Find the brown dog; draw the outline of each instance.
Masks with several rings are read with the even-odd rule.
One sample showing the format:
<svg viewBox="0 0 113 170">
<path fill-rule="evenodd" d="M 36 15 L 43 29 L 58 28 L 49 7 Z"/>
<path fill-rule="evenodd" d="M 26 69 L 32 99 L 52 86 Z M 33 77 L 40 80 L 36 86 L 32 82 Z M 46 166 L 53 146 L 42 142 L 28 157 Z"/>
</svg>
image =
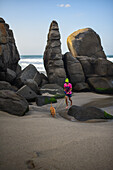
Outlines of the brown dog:
<svg viewBox="0 0 113 170">
<path fill-rule="evenodd" d="M 54 107 L 53 107 L 51 102 L 50 112 L 53 117 L 56 117 L 56 111 Z"/>
</svg>

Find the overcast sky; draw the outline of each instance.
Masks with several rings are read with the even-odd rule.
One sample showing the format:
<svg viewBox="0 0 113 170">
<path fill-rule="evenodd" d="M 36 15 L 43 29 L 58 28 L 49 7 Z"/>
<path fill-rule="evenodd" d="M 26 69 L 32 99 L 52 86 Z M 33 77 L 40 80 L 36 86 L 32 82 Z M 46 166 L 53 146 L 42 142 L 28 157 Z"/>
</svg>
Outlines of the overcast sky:
<svg viewBox="0 0 113 170">
<path fill-rule="evenodd" d="M 0 16 L 5 19 L 6 23 L 8 23 L 13 31 L 16 42 L 17 47 L 19 51 L 20 55 L 35 55 L 39 54 L 43 55 L 47 41 L 47 36 L 49 29 L 50 24 L 53 20 L 57 20 L 59 27 L 61 36 L 62 50 L 62 54 L 68 51 L 67 45 L 66 41 L 68 36 L 75 31 L 79 29 L 88 27 L 93 29 L 100 36 L 103 48 L 106 54 L 106 55 L 113 54 L 113 0 L 0 0 Z"/>
</svg>

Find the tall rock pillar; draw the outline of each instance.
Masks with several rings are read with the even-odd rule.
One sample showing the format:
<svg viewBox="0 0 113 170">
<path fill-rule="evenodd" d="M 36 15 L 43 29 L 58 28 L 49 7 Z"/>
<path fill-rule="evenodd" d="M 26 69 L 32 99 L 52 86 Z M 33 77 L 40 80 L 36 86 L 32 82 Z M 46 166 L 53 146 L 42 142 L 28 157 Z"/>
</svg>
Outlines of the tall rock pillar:
<svg viewBox="0 0 113 170">
<path fill-rule="evenodd" d="M 63 86 L 64 81 L 66 77 L 66 73 L 65 73 L 63 61 L 62 59 L 61 48 L 60 35 L 58 25 L 56 21 L 52 21 L 52 23 L 51 23 L 48 35 L 48 38 L 46 48 L 45 50 L 43 60 L 44 58 L 44 64 L 47 74 L 49 81 L 49 83 L 53 83 L 57 84 L 61 86 Z"/>
<path fill-rule="evenodd" d="M 11 82 L 15 79 L 16 75 L 17 74 L 18 74 L 21 69 L 19 65 L 18 66 L 18 62 L 20 58 L 15 42 L 14 35 L 13 37 L 13 32 L 10 28 L 9 30 L 9 25 L 6 23 L 5 22 L 3 18 L 0 18 L 0 80 L 4 80 L 10 82 Z"/>
</svg>

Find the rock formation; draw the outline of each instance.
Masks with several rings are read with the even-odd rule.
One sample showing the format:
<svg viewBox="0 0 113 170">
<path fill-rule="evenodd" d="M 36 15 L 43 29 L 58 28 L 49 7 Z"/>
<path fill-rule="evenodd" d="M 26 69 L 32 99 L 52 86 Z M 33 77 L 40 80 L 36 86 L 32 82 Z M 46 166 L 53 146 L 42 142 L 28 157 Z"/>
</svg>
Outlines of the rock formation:
<svg viewBox="0 0 113 170">
<path fill-rule="evenodd" d="M 113 119 L 113 116 L 98 108 L 94 107 L 86 107 L 73 105 L 68 111 L 68 115 L 75 117 L 75 119 L 79 120 L 80 121 L 84 121 L 92 119 Z"/>
<path fill-rule="evenodd" d="M 20 86 L 21 88 L 24 84 L 25 86 L 28 79 L 33 79 L 37 84 L 38 86 L 41 82 L 41 78 L 40 74 L 37 70 L 34 65 L 30 64 L 20 72 L 16 78 L 15 82 L 16 86 L 20 88 Z"/>
<path fill-rule="evenodd" d="M 66 73 L 68 77 L 73 85 L 80 82 L 85 82 L 85 78 L 83 70 L 81 65 L 79 61 L 70 54 L 72 53 L 68 53 L 64 54 L 63 58 L 65 70 L 66 70 Z"/>
<path fill-rule="evenodd" d="M 29 107 L 28 103 L 25 99 L 25 98 L 21 96 L 10 90 L 0 90 L 0 110 L 7 112 L 14 115 L 21 116 L 25 115 L 25 114 L 29 109 Z"/>
<path fill-rule="evenodd" d="M 0 80 L 5 80 L 9 82 L 12 82 L 21 69 L 19 65 L 18 64 L 19 59 L 20 59 L 18 51 L 16 46 L 15 41 L 12 30 L 9 29 L 9 25 L 5 23 L 5 22 L 1 17 L 0 20 Z"/>
<path fill-rule="evenodd" d="M 62 59 L 61 48 L 60 35 L 58 25 L 56 21 L 52 21 L 52 23 L 51 23 L 48 35 L 47 45 L 44 53 L 44 64 L 47 74 L 49 82 L 49 83 L 53 84 L 55 83 L 61 86 L 63 86 L 64 80 L 66 77 L 65 71 L 64 69 L 64 65 Z"/>
<path fill-rule="evenodd" d="M 17 92 L 17 94 L 21 95 L 22 96 L 28 101 L 35 101 L 35 100 L 37 96 L 37 95 L 29 86 L 25 85 L 21 87 Z"/>
<path fill-rule="evenodd" d="M 67 40 L 67 44 L 69 49 L 73 56 L 74 57 L 81 56 L 85 56 L 99 58 L 106 58 L 105 54 L 101 45 L 101 41 L 99 36 L 95 31 L 90 28 L 84 28 L 86 29 L 81 29 L 77 31 L 76 31 L 70 35 L 68 36 Z"/>
<path fill-rule="evenodd" d="M 107 60 L 108 59 L 99 58 L 95 59 L 94 57 L 82 56 L 77 56 L 76 58 L 79 60 L 83 68 L 84 72 L 86 78 L 91 77 L 99 76 L 103 76 L 107 77 L 109 76 L 113 76 L 113 63 Z"/>
<path fill-rule="evenodd" d="M 89 85 L 91 90 L 95 90 L 97 92 L 105 93 L 109 93 L 113 94 L 113 63 L 107 60 L 105 54 L 101 45 L 101 43 L 99 35 L 91 29 L 89 28 L 85 28 L 87 29 L 81 29 L 77 31 L 76 31 L 69 36 L 68 35 L 67 41 L 68 47 L 73 57 L 73 61 L 76 57 L 76 61 L 80 61 L 79 62 L 82 68 L 84 76 L 85 84 L 84 83 L 80 84 L 79 80 L 76 77 L 78 73 L 77 67 L 75 66 L 74 65 L 73 72 L 73 73 L 71 67 L 69 67 L 70 63 L 66 64 L 66 60 L 67 54 L 64 55 L 64 63 L 65 67 L 68 72 L 68 76 L 70 79 L 74 86 L 74 90 L 79 91 L 80 91 L 85 88 L 87 89 L 88 87 L 86 83 Z M 68 55 L 68 61 L 72 60 L 72 57 Z M 73 74 L 75 78 L 70 78 Z M 80 75 L 79 79 L 81 77 Z M 72 82 L 75 81 L 77 82 Z"/>
</svg>

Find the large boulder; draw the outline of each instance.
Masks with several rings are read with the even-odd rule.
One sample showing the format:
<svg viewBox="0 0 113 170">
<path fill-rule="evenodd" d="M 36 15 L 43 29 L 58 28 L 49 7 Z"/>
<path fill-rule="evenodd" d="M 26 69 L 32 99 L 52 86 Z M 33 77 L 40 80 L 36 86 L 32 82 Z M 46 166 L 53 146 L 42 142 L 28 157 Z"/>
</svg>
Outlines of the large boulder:
<svg viewBox="0 0 113 170">
<path fill-rule="evenodd" d="M 79 120 L 80 121 L 84 121 L 92 119 L 101 119 L 112 118 L 113 120 L 113 116 L 108 114 L 102 110 L 98 108 L 94 107 L 85 107 L 77 106 L 73 105 L 68 111 L 68 115 L 75 117 L 75 119 Z"/>
<path fill-rule="evenodd" d="M 49 83 L 48 80 L 47 76 L 42 73 L 41 74 L 41 81 L 42 79 L 40 86 L 42 86 Z"/>
<path fill-rule="evenodd" d="M 37 95 L 31 88 L 26 85 L 22 86 L 17 92 L 17 94 L 18 94 L 24 97 L 26 100 L 31 101 L 35 101 L 35 100 L 37 96 Z"/>
<path fill-rule="evenodd" d="M 77 83 L 85 82 L 85 78 L 84 74 L 83 69 L 78 59 L 77 61 L 77 58 L 75 58 L 70 54 L 72 53 L 66 52 L 68 53 L 64 54 L 63 59 L 64 62 L 64 66 L 66 71 L 67 76 L 72 84 L 73 85 L 75 85 Z"/>
<path fill-rule="evenodd" d="M 7 67 L 6 76 L 6 81 L 10 82 L 11 84 L 13 82 L 16 77 L 16 72 L 15 72 L 12 70 L 8 68 Z"/>
<path fill-rule="evenodd" d="M 12 78 L 14 78 L 17 70 L 18 64 L 18 62 L 20 58 L 15 42 L 15 41 L 12 30 L 9 29 L 9 25 L 5 23 L 5 22 L 1 17 L 0 20 L 0 72 L 2 72 L 2 74 L 1 80 L 6 80 L 6 78 L 2 75 L 6 74 L 7 74 L 8 77 L 11 77 L 7 79 L 7 80 L 12 81 Z M 8 70 L 6 69 L 10 69 L 10 71 Z"/>
<path fill-rule="evenodd" d="M 27 100 L 26 102 L 25 98 L 19 95 L 12 91 L 8 90 L 0 90 L 0 110 L 3 111 L 7 112 L 14 115 L 21 116 L 25 115 L 25 113 L 29 110 L 29 106 Z"/>
<path fill-rule="evenodd" d="M 42 78 L 40 73 L 37 71 L 35 74 L 34 78 L 32 79 L 38 84 L 36 85 L 40 86 L 42 82 Z"/>
<path fill-rule="evenodd" d="M 88 82 L 91 87 L 97 92 L 104 93 L 108 93 L 113 94 L 113 77 L 90 77 L 92 78 L 88 78 Z"/>
<path fill-rule="evenodd" d="M 47 74 L 49 82 L 49 83 L 53 84 L 53 83 L 57 84 L 61 86 L 63 86 L 65 78 L 66 78 L 66 74 L 64 68 L 63 62 L 62 59 L 61 48 L 60 35 L 58 25 L 56 21 L 52 21 L 52 23 L 51 23 L 48 35 L 48 38 L 46 48 L 45 50 L 43 60 L 44 58 L 44 64 Z"/>
<path fill-rule="evenodd" d="M 40 91 L 37 83 L 32 79 L 27 79 L 25 83 L 28 87 L 32 89 L 36 94 L 40 94 Z"/>
<path fill-rule="evenodd" d="M 11 90 L 12 88 L 10 83 L 5 81 L 0 81 L 0 90 Z"/>
<path fill-rule="evenodd" d="M 105 54 L 101 45 L 101 41 L 99 36 L 93 29 L 89 28 L 84 28 L 86 29 L 80 29 L 77 31 L 76 31 L 70 35 L 68 36 L 67 41 L 68 48 L 72 54 L 74 58 L 75 57 L 80 56 L 85 56 L 99 58 L 106 58 Z"/>
<path fill-rule="evenodd" d="M 75 83 L 77 84 L 73 87 L 73 91 L 81 92 L 85 92 L 90 91 L 90 88 L 88 84 L 84 82 L 80 82 L 82 83 Z"/>
<path fill-rule="evenodd" d="M 77 56 L 77 58 L 81 64 L 86 78 L 97 76 L 107 76 L 105 77 L 109 76 L 113 76 L 113 63 L 106 59 L 100 58 L 94 59 L 96 58 L 92 57 L 91 58 L 87 56 Z"/>
<path fill-rule="evenodd" d="M 27 83 L 25 82 L 29 79 L 32 79 L 36 81 L 37 83 L 36 79 L 38 79 L 36 77 L 38 73 L 38 72 L 34 65 L 30 64 L 24 69 L 23 69 L 21 73 L 20 72 L 16 78 L 15 83 L 17 86 L 17 87 L 21 87 Z"/>
</svg>

